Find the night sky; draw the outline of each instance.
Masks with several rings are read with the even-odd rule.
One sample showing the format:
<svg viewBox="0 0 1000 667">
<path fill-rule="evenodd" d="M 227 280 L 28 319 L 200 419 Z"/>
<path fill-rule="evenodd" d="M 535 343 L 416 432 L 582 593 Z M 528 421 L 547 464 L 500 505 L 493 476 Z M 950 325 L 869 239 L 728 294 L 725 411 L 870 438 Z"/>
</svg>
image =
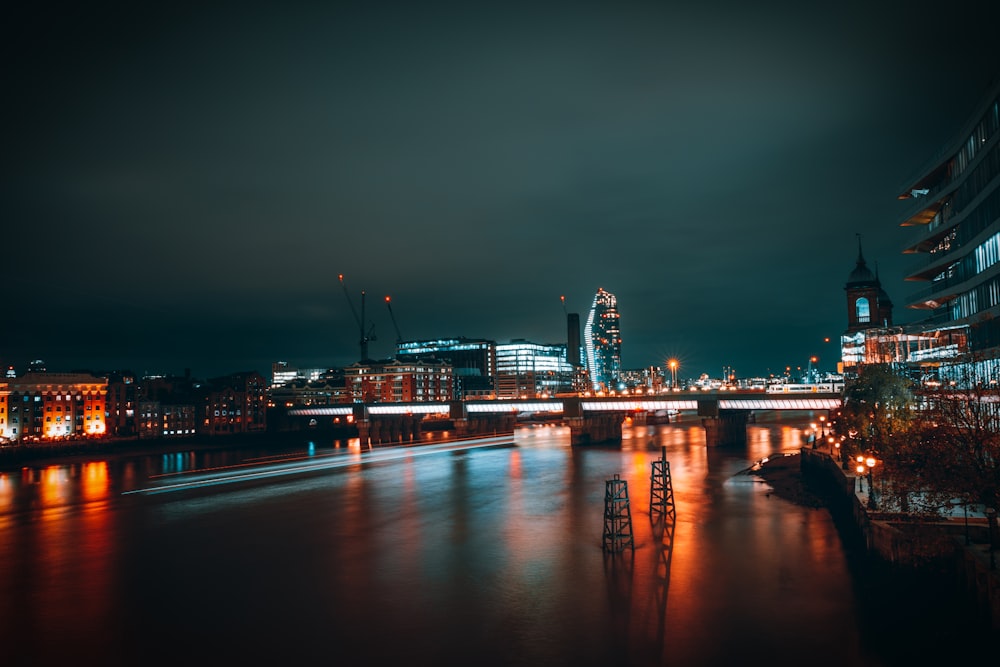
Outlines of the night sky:
<svg viewBox="0 0 1000 667">
<path fill-rule="evenodd" d="M 618 296 L 626 369 L 681 360 L 681 376 L 777 373 L 817 357 L 831 371 L 840 357 L 837 338 L 846 326 L 844 283 L 854 266 L 860 232 L 866 258 L 896 305 L 897 324 L 918 318 L 904 303 L 919 284 L 902 281 L 908 264 L 897 196 L 955 136 L 1000 70 L 1000 2 L 976 2 L 814 3 L 669 2 L 480 3 L 31 3 L 6 8 L 0 26 L 2 70 L 0 173 L 5 307 L 0 337 L 0 363 L 22 369 L 30 359 L 45 359 L 50 370 L 82 369 L 213 375 L 252 369 L 268 375 L 275 359 L 303 367 L 348 365 L 359 358 L 359 331 L 338 274 L 357 310 L 366 291 L 366 317 L 375 335 L 369 356 L 390 357 L 397 335 L 383 298 L 388 294 L 403 339 L 450 337 L 566 342 L 564 305 L 584 322 L 595 292 L 602 287 Z"/>
</svg>

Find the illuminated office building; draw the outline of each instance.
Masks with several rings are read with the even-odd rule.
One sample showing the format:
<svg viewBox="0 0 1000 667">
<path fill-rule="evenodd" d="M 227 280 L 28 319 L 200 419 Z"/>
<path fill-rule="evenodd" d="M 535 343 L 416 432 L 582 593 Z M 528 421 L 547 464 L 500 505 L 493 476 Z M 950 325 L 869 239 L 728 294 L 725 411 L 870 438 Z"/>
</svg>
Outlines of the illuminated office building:
<svg viewBox="0 0 1000 667">
<path fill-rule="evenodd" d="M 497 372 L 496 343 L 490 340 L 458 337 L 432 340 L 412 341 L 402 341 L 397 344 L 396 358 L 401 361 L 413 362 L 422 359 L 444 361 L 452 366 L 455 385 L 453 393 L 457 399 L 492 396 L 495 392 L 494 381 Z"/>
<path fill-rule="evenodd" d="M 547 396 L 553 396 L 558 393 L 573 391 L 574 366 L 567 361 L 567 349 L 565 345 L 557 344 L 539 344 L 516 338 L 509 343 L 496 344 L 497 373 L 496 378 L 496 394 L 498 398 L 531 398 Z"/>
<path fill-rule="evenodd" d="M 621 346 L 620 323 L 616 296 L 600 288 L 596 294 L 585 326 L 584 339 L 587 367 L 594 391 L 616 389 L 621 370 Z"/>
<path fill-rule="evenodd" d="M 272 375 L 271 388 L 276 388 L 281 387 L 291 382 L 303 380 L 307 382 L 314 382 L 319 380 L 327 373 L 327 369 L 323 368 L 298 368 L 290 365 L 284 361 L 277 361 L 272 363 Z"/>
</svg>

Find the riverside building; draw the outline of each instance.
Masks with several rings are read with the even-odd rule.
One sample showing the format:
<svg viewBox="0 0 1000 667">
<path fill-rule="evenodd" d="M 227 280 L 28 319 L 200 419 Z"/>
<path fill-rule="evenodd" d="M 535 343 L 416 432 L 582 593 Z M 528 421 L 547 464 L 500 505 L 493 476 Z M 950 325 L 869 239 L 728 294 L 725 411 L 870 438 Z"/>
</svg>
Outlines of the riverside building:
<svg viewBox="0 0 1000 667">
<path fill-rule="evenodd" d="M 973 373 L 981 379 L 1000 379 L 1000 200 L 1000 86 L 999 82 L 994 85 L 944 152 L 907 185 L 898 198 L 906 203 L 900 224 L 912 231 L 903 252 L 916 258 L 906 274 L 906 280 L 921 282 L 923 287 L 907 297 L 907 307 L 922 311 L 926 318 L 907 328 L 906 335 L 916 337 L 924 342 L 916 353 L 906 354 L 906 362 L 926 369 L 938 369 L 941 375 L 953 374 L 973 359 Z"/>
<path fill-rule="evenodd" d="M 30 371 L 20 377 L 0 382 L 0 434 L 4 440 L 20 442 L 60 440 L 65 438 L 100 437 L 106 434 L 105 407 L 108 382 L 106 378 L 84 373 L 54 373 L 39 371 Z"/>
</svg>

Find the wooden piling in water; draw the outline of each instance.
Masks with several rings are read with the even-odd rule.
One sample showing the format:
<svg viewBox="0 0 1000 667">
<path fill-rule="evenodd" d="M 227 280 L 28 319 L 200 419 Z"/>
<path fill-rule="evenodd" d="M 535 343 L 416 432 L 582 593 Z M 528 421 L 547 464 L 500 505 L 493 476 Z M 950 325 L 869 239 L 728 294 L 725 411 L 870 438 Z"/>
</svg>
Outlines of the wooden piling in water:
<svg viewBox="0 0 1000 667">
<path fill-rule="evenodd" d="M 661 447 L 661 458 L 652 462 L 651 467 L 650 490 L 650 515 L 661 514 L 672 519 L 676 519 L 676 513 L 669 464 L 666 458 L 666 447 Z"/>
<path fill-rule="evenodd" d="M 633 533 L 627 486 L 627 481 L 620 479 L 619 475 L 615 474 L 613 479 L 606 481 L 604 520 L 603 545 L 604 550 L 615 553 L 623 551 L 626 547 L 634 550 Z"/>
</svg>

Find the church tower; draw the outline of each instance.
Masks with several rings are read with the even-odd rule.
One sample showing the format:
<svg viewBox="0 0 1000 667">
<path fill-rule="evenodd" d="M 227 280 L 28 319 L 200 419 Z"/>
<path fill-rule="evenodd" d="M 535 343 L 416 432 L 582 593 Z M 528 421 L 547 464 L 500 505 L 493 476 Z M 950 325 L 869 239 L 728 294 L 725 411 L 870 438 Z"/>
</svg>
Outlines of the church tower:
<svg viewBox="0 0 1000 667">
<path fill-rule="evenodd" d="M 858 235 L 858 255 L 855 268 L 849 275 L 845 288 L 847 303 L 848 324 L 845 333 L 855 333 L 866 329 L 892 326 L 892 304 L 888 295 L 882 287 L 878 275 L 869 269 L 863 256 L 860 235 Z"/>
</svg>

